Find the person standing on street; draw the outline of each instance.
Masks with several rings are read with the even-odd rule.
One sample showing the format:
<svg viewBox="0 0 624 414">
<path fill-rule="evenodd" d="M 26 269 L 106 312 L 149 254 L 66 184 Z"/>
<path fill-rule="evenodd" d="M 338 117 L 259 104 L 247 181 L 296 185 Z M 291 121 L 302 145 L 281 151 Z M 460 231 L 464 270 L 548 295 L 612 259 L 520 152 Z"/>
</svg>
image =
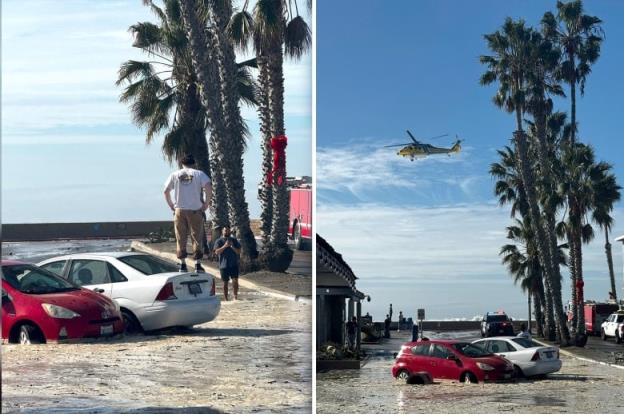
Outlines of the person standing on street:
<svg viewBox="0 0 624 414">
<path fill-rule="evenodd" d="M 203 215 L 210 203 L 212 192 L 211 180 L 203 171 L 195 169 L 195 161 L 192 155 L 186 155 L 180 160 L 183 168 L 172 173 L 165 182 L 164 189 L 165 200 L 174 213 L 174 226 L 176 238 L 176 255 L 180 261 L 179 268 L 180 272 L 186 272 L 187 242 L 190 233 L 193 249 L 193 257 L 196 261 L 195 272 L 205 272 L 200 262 L 204 252 L 203 246 L 204 234 Z M 173 201 L 171 197 L 172 189 L 174 193 Z"/>
<path fill-rule="evenodd" d="M 350 350 L 354 350 L 355 349 L 356 341 L 356 337 L 358 325 L 357 322 L 357 317 L 353 316 L 351 321 L 348 321 L 346 325 L 348 341 L 348 346 Z"/>
<path fill-rule="evenodd" d="M 241 250 L 241 246 L 238 240 L 231 235 L 231 230 L 229 226 L 224 226 L 222 229 L 222 237 L 215 242 L 214 251 L 219 257 L 219 267 L 223 284 L 223 289 L 225 300 L 229 300 L 228 291 L 228 283 L 231 278 L 232 280 L 234 299 L 237 300 L 239 287 L 238 283 L 239 271 L 239 257 Z"/>
<path fill-rule="evenodd" d="M 393 314 L 392 304 L 389 305 L 389 310 L 388 315 L 391 322 Z"/>
<path fill-rule="evenodd" d="M 389 315 L 386 315 L 386 319 L 384 321 L 384 337 L 386 338 L 390 338 L 390 326 L 391 320 Z"/>
</svg>

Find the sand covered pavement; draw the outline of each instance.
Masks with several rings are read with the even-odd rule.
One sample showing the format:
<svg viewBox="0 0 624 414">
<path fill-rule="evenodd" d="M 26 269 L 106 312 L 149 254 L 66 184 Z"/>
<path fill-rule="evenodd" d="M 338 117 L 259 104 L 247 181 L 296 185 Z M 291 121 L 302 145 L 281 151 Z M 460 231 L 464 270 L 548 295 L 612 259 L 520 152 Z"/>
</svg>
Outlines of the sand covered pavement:
<svg viewBox="0 0 624 414">
<path fill-rule="evenodd" d="M 360 370 L 338 371 L 317 374 L 317 413 L 351 412 L 356 413 L 490 413 L 504 412 L 530 413 L 581 413 L 585 412 L 608 413 L 624 413 L 624 370 L 562 356 L 563 366 L 561 371 L 544 379 L 520 380 L 515 383 L 487 384 L 468 384 L 441 382 L 426 386 L 408 385 L 393 379 L 390 373 L 393 359 L 370 359 Z"/>
<path fill-rule="evenodd" d="M 87 344 L 76 344 L 27 346 L 11 345 L 2 346 L 2 413 L 175 413 L 238 412 L 310 412 L 312 390 L 311 367 L 311 308 L 309 304 L 272 297 L 253 290 L 242 289 L 239 301 L 223 302 L 218 320 L 184 331 L 168 331 L 146 336 L 141 335 Z"/>
</svg>

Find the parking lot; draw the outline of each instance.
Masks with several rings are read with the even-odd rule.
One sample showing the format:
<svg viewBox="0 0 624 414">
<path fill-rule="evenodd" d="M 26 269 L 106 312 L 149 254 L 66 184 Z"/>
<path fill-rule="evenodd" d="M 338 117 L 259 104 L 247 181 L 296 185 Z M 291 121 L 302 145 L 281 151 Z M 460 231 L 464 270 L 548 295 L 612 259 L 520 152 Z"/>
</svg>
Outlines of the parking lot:
<svg viewBox="0 0 624 414">
<path fill-rule="evenodd" d="M 558 373 L 549 375 L 544 379 L 523 379 L 513 383 L 481 384 L 463 384 L 455 382 L 438 382 L 427 386 L 407 385 L 393 379 L 390 372 L 393 361 L 391 352 L 384 352 L 381 346 L 373 347 L 375 356 L 365 362 L 360 370 L 331 371 L 317 374 L 317 413 L 333 413 L 347 410 L 358 413 L 383 412 L 464 413 L 525 412 L 530 408 L 531 413 L 597 412 L 615 413 L 624 411 L 624 401 L 621 397 L 624 384 L 624 370 L 584 361 L 562 355 L 563 367 Z M 449 332 L 439 336 L 432 333 L 425 333 L 430 337 L 460 337 L 464 340 L 477 339 L 478 332 Z"/>
<path fill-rule="evenodd" d="M 173 330 L 81 344 L 12 345 L 2 346 L 2 413 L 113 413 L 306 412 L 311 412 L 311 308 L 309 304 L 281 299 L 248 289 L 241 289 L 240 300 L 222 303 L 221 312 L 216 320 L 189 330 Z M 89 247 L 65 242 L 55 245 L 37 245 L 37 249 L 29 254 L 39 260 L 65 251 L 73 253 Z M 126 244 L 114 242 L 103 250 L 124 249 Z M 22 247 L 10 246 L 18 258 L 25 259 Z M 221 293 L 218 283 L 217 295 Z"/>
</svg>

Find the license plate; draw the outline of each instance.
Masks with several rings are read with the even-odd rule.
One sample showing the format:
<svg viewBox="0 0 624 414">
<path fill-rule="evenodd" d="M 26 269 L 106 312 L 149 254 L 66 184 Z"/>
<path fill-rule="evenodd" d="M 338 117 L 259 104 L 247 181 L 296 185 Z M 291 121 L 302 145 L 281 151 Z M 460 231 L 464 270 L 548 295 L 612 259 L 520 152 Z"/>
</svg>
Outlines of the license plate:
<svg viewBox="0 0 624 414">
<path fill-rule="evenodd" d="M 202 293 L 202 291 L 201 287 L 199 283 L 190 283 L 189 282 L 188 287 L 190 294 L 197 295 Z"/>
<path fill-rule="evenodd" d="M 114 331 L 113 329 L 113 325 L 103 325 L 105 326 L 101 326 L 100 331 L 101 335 L 112 335 Z"/>
<path fill-rule="evenodd" d="M 551 358 L 553 354 L 553 352 L 551 351 L 547 351 L 549 352 L 545 352 L 545 354 L 547 358 Z"/>
</svg>

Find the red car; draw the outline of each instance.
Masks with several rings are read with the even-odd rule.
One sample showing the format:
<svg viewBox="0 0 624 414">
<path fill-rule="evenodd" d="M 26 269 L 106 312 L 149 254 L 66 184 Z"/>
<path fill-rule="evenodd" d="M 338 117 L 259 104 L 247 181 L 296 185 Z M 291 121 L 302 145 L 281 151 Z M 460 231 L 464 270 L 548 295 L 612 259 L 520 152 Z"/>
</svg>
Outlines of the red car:
<svg viewBox="0 0 624 414">
<path fill-rule="evenodd" d="M 494 381 L 509 380 L 513 378 L 513 365 L 506 359 L 492 354 L 477 346 L 470 343 L 450 340 L 425 340 L 427 341 L 410 342 L 403 345 L 392 368 L 392 375 L 396 378 L 407 380 L 412 374 L 420 372 L 427 372 L 435 379 L 452 380 L 469 383 L 474 383 L 486 381 Z"/>
<path fill-rule="evenodd" d="M 52 273 L 33 265 L 14 261 L 2 261 L 2 342 L 29 344 L 62 341 L 115 335 L 123 332 L 124 328 L 119 308 L 112 300 L 101 294 L 77 287 Z"/>
</svg>

